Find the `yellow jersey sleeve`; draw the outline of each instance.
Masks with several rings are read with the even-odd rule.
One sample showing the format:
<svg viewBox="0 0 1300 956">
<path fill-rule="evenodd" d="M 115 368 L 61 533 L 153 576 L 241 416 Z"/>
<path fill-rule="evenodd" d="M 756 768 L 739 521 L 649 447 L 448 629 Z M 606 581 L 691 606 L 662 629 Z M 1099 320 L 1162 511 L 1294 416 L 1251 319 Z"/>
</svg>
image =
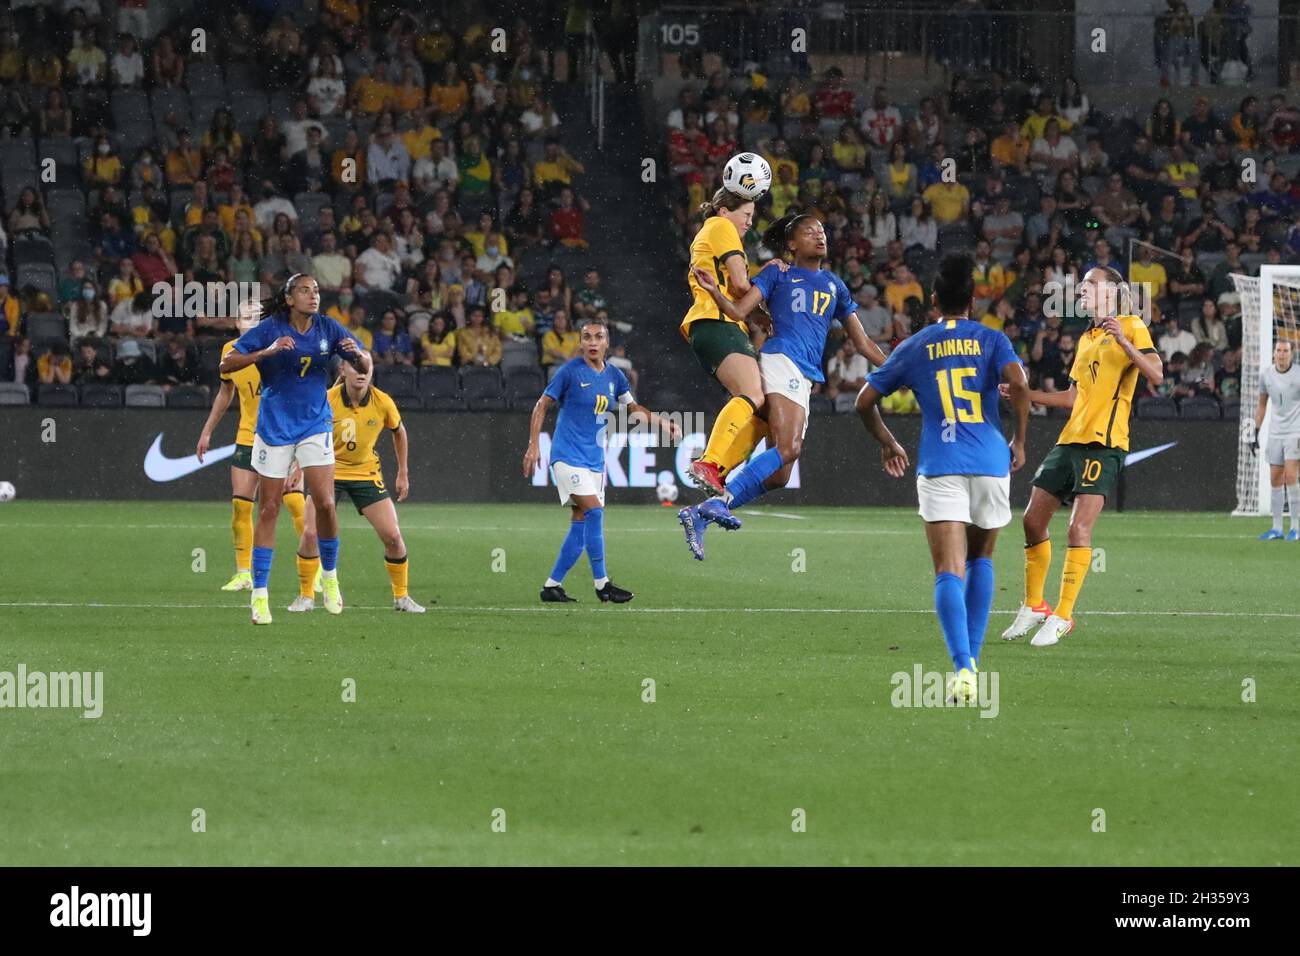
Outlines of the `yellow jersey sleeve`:
<svg viewBox="0 0 1300 956">
<path fill-rule="evenodd" d="M 253 444 L 260 401 L 260 374 L 255 363 L 232 373 L 219 375 L 222 382 L 231 382 L 238 396 L 240 413 L 236 444 L 249 446 Z M 222 359 L 234 349 L 235 339 L 224 345 L 221 352 Z"/>
<path fill-rule="evenodd" d="M 392 398 L 385 393 L 380 392 L 376 390 L 375 394 L 382 397 L 382 401 L 384 408 L 384 424 L 387 429 L 394 430 L 398 428 L 402 423 L 400 412 Z"/>
<path fill-rule="evenodd" d="M 1140 352 L 1157 352 L 1149 329 L 1139 316 L 1124 316 L 1123 330 L 1126 336 Z"/>
</svg>

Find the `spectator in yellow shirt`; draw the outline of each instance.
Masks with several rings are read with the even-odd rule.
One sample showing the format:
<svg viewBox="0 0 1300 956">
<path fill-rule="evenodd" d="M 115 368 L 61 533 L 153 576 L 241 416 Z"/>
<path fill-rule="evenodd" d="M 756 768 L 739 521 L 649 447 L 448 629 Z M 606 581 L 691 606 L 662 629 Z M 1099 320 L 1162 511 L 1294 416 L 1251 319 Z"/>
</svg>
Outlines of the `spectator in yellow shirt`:
<svg viewBox="0 0 1300 956">
<path fill-rule="evenodd" d="M 449 327 L 447 316 L 443 313 L 438 313 L 433 316 L 428 329 L 420 338 L 420 364 L 426 366 L 437 366 L 448 367 L 452 365 L 457 353 L 457 332 Z"/>
<path fill-rule="evenodd" d="M 897 265 L 894 270 L 893 275 L 885 285 L 885 302 L 895 314 L 906 314 L 906 299 L 914 297 L 924 302 L 924 293 L 922 287 L 910 270 L 906 265 Z"/>
<path fill-rule="evenodd" d="M 510 291 L 508 308 L 494 313 L 493 324 L 499 335 L 520 338 L 531 336 L 535 327 L 535 317 L 528 305 L 528 293 L 526 287 L 514 286 Z"/>
<path fill-rule="evenodd" d="M 166 172 L 166 181 L 171 185 L 193 185 L 202 175 L 202 159 L 200 151 L 193 147 L 189 130 L 183 129 L 178 132 L 178 142 L 176 147 L 168 151 L 165 162 Z"/>
<path fill-rule="evenodd" d="M 447 61 L 444 67 L 442 79 L 431 85 L 429 93 L 429 102 L 441 115 L 454 119 L 466 108 L 469 100 L 469 89 L 467 84 L 459 74 L 455 61 Z"/>
<path fill-rule="evenodd" d="M 425 94 L 422 86 L 416 77 L 413 66 L 406 63 L 402 68 L 401 77 L 399 81 L 392 89 L 390 100 L 391 107 L 403 113 L 414 113 L 422 110 L 425 104 Z"/>
<path fill-rule="evenodd" d="M 1068 133 L 1072 127 L 1071 123 L 1055 111 L 1051 94 L 1044 93 L 1039 96 L 1038 103 L 1035 110 L 1025 121 L 1021 128 L 1021 136 L 1031 144 L 1044 136 L 1046 125 L 1050 120 L 1055 119 L 1058 123 L 1062 134 Z"/>
<path fill-rule="evenodd" d="M 1188 199 L 1196 199 L 1200 181 L 1200 170 L 1198 165 L 1187 158 L 1184 148 L 1181 144 L 1174 144 L 1170 152 L 1170 161 L 1165 168 L 1169 174 L 1172 185 L 1177 188 L 1181 197 Z"/>
<path fill-rule="evenodd" d="M 941 226 L 955 223 L 964 219 L 969 209 L 970 193 L 966 186 L 958 182 L 941 182 L 930 185 L 923 193 L 923 198 L 929 203 L 933 217 Z"/>
<path fill-rule="evenodd" d="M 913 392 L 905 385 L 899 387 L 895 392 L 881 400 L 880 405 L 883 412 L 890 414 L 919 414 L 920 410 L 919 405 Z"/>
<path fill-rule="evenodd" d="M 413 127 L 402 134 L 401 139 L 409 154 L 413 163 L 422 159 L 428 159 L 431 154 L 431 142 L 442 139 L 442 131 L 436 126 L 437 112 L 436 108 L 429 108 L 422 111 L 422 119 L 419 125 Z"/>
<path fill-rule="evenodd" d="M 1130 284 L 1135 288 L 1143 283 L 1147 283 L 1145 301 L 1154 302 L 1162 298 L 1168 286 L 1168 278 L 1165 268 L 1161 263 L 1153 261 L 1153 252 L 1150 246 L 1143 244 L 1138 246 L 1138 260 L 1132 263 L 1129 274 Z"/>
<path fill-rule="evenodd" d="M 370 350 L 373 345 L 373 335 L 365 324 L 365 309 L 358 303 L 353 303 L 347 313 L 347 320 L 344 324 L 350 333 L 359 340 L 366 350 Z"/>
<path fill-rule="evenodd" d="M 1002 167 L 1012 167 L 1023 174 L 1027 173 L 1031 142 L 1022 136 L 1020 128 L 1013 119 L 1005 123 L 1003 134 L 994 139 L 990 147 L 990 155 L 995 165 Z"/>
<path fill-rule="evenodd" d="M 799 186 L 794 180 L 791 169 L 789 165 L 782 165 L 776 181 L 771 188 L 771 218 L 776 219 L 785 215 L 789 207 L 797 203 L 799 199 Z"/>
<path fill-rule="evenodd" d="M 219 221 L 223 230 L 232 238 L 237 228 L 237 216 L 239 212 L 246 212 L 248 219 L 247 227 L 251 227 L 255 217 L 255 212 L 252 206 L 247 201 L 241 184 L 237 182 L 229 189 L 226 201 L 218 206 Z"/>
<path fill-rule="evenodd" d="M 370 72 L 358 78 L 353 85 L 350 97 L 355 108 L 363 113 L 374 115 L 382 112 L 395 91 L 386 79 L 389 66 L 387 59 L 381 59 L 376 61 Z"/>
<path fill-rule="evenodd" d="M 572 175 L 585 173 L 585 168 L 560 147 L 556 140 L 550 139 L 546 141 L 544 157 L 534 165 L 534 186 L 550 199 L 556 197 L 563 186 L 572 186 Z"/>
<path fill-rule="evenodd" d="M 101 189 L 111 186 L 116 186 L 122 181 L 123 167 L 121 161 L 113 152 L 107 135 L 101 133 L 96 139 L 93 153 L 83 161 L 83 182 L 90 189 Z"/>
<path fill-rule="evenodd" d="M 543 335 L 541 343 L 542 349 L 541 363 L 546 367 L 562 365 L 578 355 L 580 350 L 580 334 L 572 328 L 567 314 L 562 308 L 555 312 L 553 319 L 553 327 Z"/>
<path fill-rule="evenodd" d="M 486 324 L 483 306 L 472 306 L 469 311 L 467 326 L 457 331 L 457 351 L 462 365 L 498 366 L 501 360 L 502 344 L 494 329 Z"/>
</svg>

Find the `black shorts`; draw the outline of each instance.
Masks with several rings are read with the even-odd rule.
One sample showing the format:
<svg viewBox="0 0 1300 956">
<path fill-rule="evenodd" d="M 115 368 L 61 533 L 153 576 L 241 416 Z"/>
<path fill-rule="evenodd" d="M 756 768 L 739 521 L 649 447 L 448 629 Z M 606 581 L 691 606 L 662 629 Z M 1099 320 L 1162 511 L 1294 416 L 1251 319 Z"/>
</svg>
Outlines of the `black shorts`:
<svg viewBox="0 0 1300 956">
<path fill-rule="evenodd" d="M 1070 504 L 1077 495 L 1084 494 L 1108 495 L 1114 488 L 1123 469 L 1126 456 L 1124 449 L 1094 444 L 1065 444 L 1055 446 L 1036 471 L 1032 483 L 1058 498 L 1065 504 Z"/>
<path fill-rule="evenodd" d="M 247 445 L 237 444 L 234 455 L 231 460 L 231 467 L 238 468 L 257 474 L 252 464 L 252 445 Z"/>
<path fill-rule="evenodd" d="M 336 502 L 346 494 L 351 500 L 359 514 L 363 512 L 366 507 L 377 502 L 391 497 L 385 486 L 382 476 L 374 479 L 350 479 L 336 480 L 334 485 Z"/>
<path fill-rule="evenodd" d="M 700 364 L 709 375 L 716 378 L 717 370 L 728 355 L 739 352 L 757 360 L 757 356 L 749 337 L 741 327 L 733 322 L 714 319 L 701 319 L 693 322 L 689 328 L 690 344 Z"/>
</svg>

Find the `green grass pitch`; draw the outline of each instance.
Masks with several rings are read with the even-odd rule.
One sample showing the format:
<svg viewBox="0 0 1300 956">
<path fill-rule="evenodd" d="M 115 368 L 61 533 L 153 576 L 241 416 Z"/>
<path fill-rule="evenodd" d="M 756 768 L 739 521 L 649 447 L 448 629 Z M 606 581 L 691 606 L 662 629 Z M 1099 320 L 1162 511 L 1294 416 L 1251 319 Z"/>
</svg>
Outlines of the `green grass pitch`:
<svg viewBox="0 0 1300 956">
<path fill-rule="evenodd" d="M 568 516 L 553 506 L 401 506 L 416 599 L 431 605 L 424 617 L 393 614 L 378 540 L 351 508 L 344 508 L 340 573 L 348 608 L 341 617 L 283 611 L 296 592 L 291 521 L 284 514 L 271 587 L 274 625 L 252 628 L 244 596 L 219 591 L 231 571 L 227 504 L 16 502 L 0 507 L 0 669 L 103 671 L 104 715 L 96 721 L 71 710 L 0 710 L 0 840 L 6 864 L 871 864 L 1296 865 L 1300 860 L 1295 771 L 1300 755 L 1298 544 L 1255 542 L 1262 522 L 1199 514 L 1104 514 L 1096 532 L 1106 569 L 1089 574 L 1078 609 L 1080 627 L 1054 649 L 998 640 L 1021 594 L 1019 523 L 1007 528 L 996 559 L 998 591 L 982 668 L 1000 674 L 1000 713 L 988 720 L 972 709 L 892 707 L 891 674 L 948 665 L 931 607 L 932 575 L 918 518 L 904 510 L 812 509 L 752 515 L 739 533 L 710 532 L 707 563 L 691 561 L 671 509 L 610 505 L 605 523 L 611 576 L 638 596 L 622 608 L 595 602 L 584 558 L 566 582 L 582 603 L 564 608 L 536 603 Z M 1063 518 L 1047 594 L 1054 601 L 1063 553 Z M 205 811 L 207 832 L 192 832 L 193 809 Z M 1244 679 L 1255 680 L 1257 701 L 1242 701 Z M 356 681 L 356 702 L 342 701 L 345 678 Z M 655 702 L 642 701 L 644 679 L 655 680 Z M 806 812 L 806 833 L 792 829 L 795 809 Z M 206 572 L 193 570 L 197 548 L 206 551 Z M 1094 832 L 1095 809 L 1105 811 L 1105 832 Z M 495 810 L 504 810 L 505 832 L 493 831 Z"/>
</svg>

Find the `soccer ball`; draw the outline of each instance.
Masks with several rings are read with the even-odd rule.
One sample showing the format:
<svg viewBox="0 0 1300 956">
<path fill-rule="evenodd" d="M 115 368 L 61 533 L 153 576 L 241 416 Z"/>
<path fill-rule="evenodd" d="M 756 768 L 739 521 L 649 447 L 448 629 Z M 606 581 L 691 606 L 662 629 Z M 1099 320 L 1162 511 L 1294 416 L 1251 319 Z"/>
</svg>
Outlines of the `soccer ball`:
<svg viewBox="0 0 1300 956">
<path fill-rule="evenodd" d="M 0 503 L 11 501 L 15 498 L 16 494 L 15 486 L 11 482 L 5 481 L 0 481 Z"/>
<path fill-rule="evenodd" d="M 679 490 L 672 473 L 666 470 L 659 473 L 656 493 L 661 505 L 670 506 L 675 503 L 679 495 Z"/>
<path fill-rule="evenodd" d="M 767 161 L 755 153 L 746 152 L 735 155 L 727 161 L 723 173 L 723 187 L 747 200 L 756 200 L 766 193 L 772 183 L 772 171 Z"/>
</svg>

